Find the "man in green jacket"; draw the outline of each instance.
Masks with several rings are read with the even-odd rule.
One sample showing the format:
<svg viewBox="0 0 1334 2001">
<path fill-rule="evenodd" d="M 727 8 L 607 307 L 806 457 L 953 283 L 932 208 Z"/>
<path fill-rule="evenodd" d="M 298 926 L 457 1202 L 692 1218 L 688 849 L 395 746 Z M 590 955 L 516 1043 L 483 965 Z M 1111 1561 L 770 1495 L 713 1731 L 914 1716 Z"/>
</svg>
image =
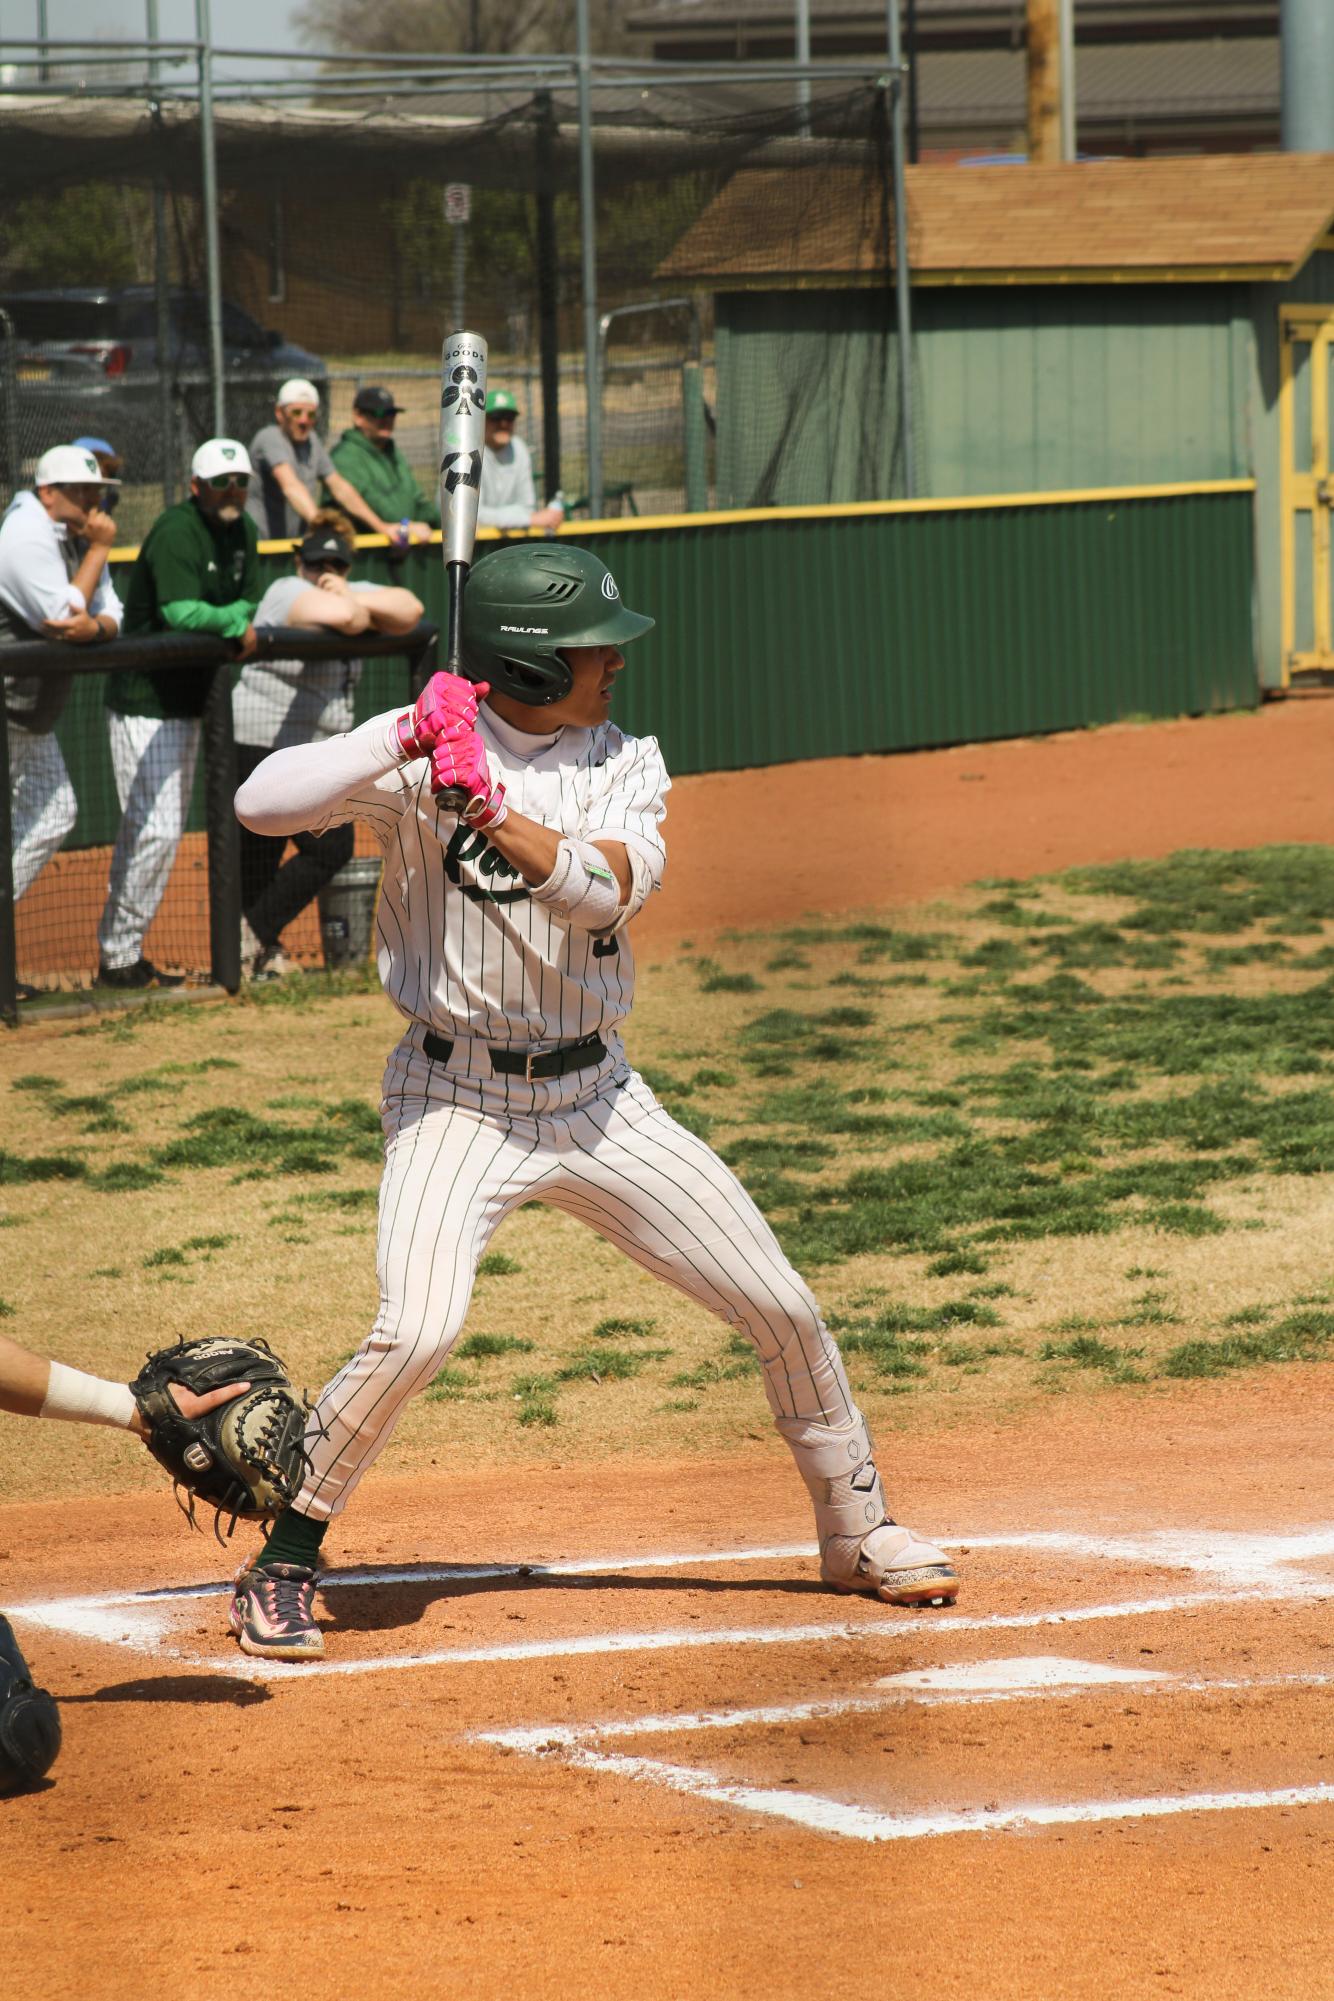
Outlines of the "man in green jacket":
<svg viewBox="0 0 1334 2001">
<path fill-rule="evenodd" d="M 440 527 L 439 503 L 424 493 L 414 472 L 397 447 L 394 436 L 395 421 L 403 406 L 397 405 L 390 389 L 374 384 L 358 390 L 353 403 L 352 426 L 345 431 L 330 453 L 334 466 L 383 520 L 398 524 L 394 541 L 400 548 L 428 540 L 432 530 Z"/>
<path fill-rule="evenodd" d="M 184 828 L 199 747 L 200 719 L 212 682 L 211 672 L 176 669 L 115 674 L 108 683 L 109 736 L 114 774 L 123 816 L 111 864 L 108 896 L 99 926 L 100 984 L 122 989 L 175 984 L 143 955 L 143 940 L 161 901 Z M 143 543 L 127 584 L 122 632 L 127 637 L 165 631 L 215 633 L 233 642 L 238 660 L 247 658 L 257 644 L 252 620 L 262 589 L 257 552 L 258 529 L 244 510 L 252 468 L 245 447 L 235 440 L 220 438 L 202 444 L 192 460 L 190 497 L 159 514 Z"/>
</svg>

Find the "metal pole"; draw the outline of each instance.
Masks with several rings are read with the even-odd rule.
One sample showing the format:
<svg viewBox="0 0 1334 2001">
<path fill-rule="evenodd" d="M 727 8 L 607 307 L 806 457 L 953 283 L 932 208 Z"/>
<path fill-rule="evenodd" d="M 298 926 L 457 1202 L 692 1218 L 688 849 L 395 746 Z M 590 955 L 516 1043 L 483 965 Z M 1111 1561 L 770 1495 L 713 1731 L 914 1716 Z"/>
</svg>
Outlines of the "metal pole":
<svg viewBox="0 0 1334 2001">
<path fill-rule="evenodd" d="M 795 55 L 798 64 L 809 66 L 811 58 L 810 0 L 795 0 Z M 797 80 L 796 97 L 800 129 L 806 133 L 810 128 L 811 83 L 810 75 L 803 75 Z"/>
<path fill-rule="evenodd" d="M 457 220 L 453 225 L 453 312 L 452 325 L 457 328 L 464 327 L 466 320 L 465 308 L 466 286 L 466 223 Z"/>
<path fill-rule="evenodd" d="M 905 171 L 904 96 L 899 27 L 899 0 L 888 0 L 888 35 L 892 68 L 889 81 L 891 100 L 891 145 L 896 316 L 900 428 L 903 445 L 904 497 L 911 499 L 917 494 L 912 358 L 911 304 Z"/>
<path fill-rule="evenodd" d="M 215 436 L 226 435 L 224 364 L 222 326 L 221 270 L 212 79 L 212 50 L 210 0 L 195 0 L 196 28 L 199 45 L 198 67 L 206 269 L 206 287 L 213 431 Z"/>
<path fill-rule="evenodd" d="M 202 737 L 205 763 L 204 780 L 211 975 L 214 984 L 235 993 L 241 982 L 240 927 L 242 911 L 239 830 L 233 803 L 237 783 L 229 666 L 224 663 L 213 668 L 202 718 Z"/>
<path fill-rule="evenodd" d="M 13 857 L 12 818 L 9 773 L 8 725 L 4 702 L 0 699 L 0 756 L 3 760 L 4 783 L 0 783 L 0 1019 L 13 1026 L 18 1018 L 15 904 L 13 889 Z"/>
<path fill-rule="evenodd" d="M 44 82 L 49 78 L 48 56 L 49 25 L 48 20 L 48 0 L 37 0 L 36 17 L 39 62 L 38 73 L 38 80 Z"/>
<path fill-rule="evenodd" d="M 537 177 L 535 195 L 536 217 L 536 251 L 540 368 L 543 417 L 544 493 L 548 499 L 562 487 L 559 391 L 558 262 L 555 211 L 555 111 L 549 91 L 539 96 L 536 135 Z"/>
<path fill-rule="evenodd" d="M 917 0 L 907 0 L 906 29 L 908 76 L 908 159 L 911 164 L 918 164 L 920 149 L 920 127 L 919 112 Z"/>
<path fill-rule="evenodd" d="M 1286 151 L 1334 151 L 1334 16 L 1325 0 L 1280 0 L 1281 146 Z"/>
<path fill-rule="evenodd" d="M 1059 159 L 1061 142 L 1061 90 L 1058 0 L 1026 0 L 1027 154 L 1028 164 L 1053 164 Z"/>
<path fill-rule="evenodd" d="M 161 454 L 161 486 L 164 506 L 170 506 L 176 498 L 176 471 L 173 432 L 172 335 L 171 331 L 165 182 L 161 173 L 153 174 L 154 269 L 159 418 L 159 446 Z M 148 42 L 155 45 L 159 39 L 158 0 L 145 0 Z M 160 105 L 155 97 L 150 102 L 156 143 L 160 149 L 163 139 Z M 152 54 L 148 67 L 149 80 L 156 83 L 162 67 L 159 58 Z"/>
<path fill-rule="evenodd" d="M 589 0 L 576 0 L 576 19 L 580 171 L 580 194 L 586 407 L 587 481 L 590 520 L 602 517 L 603 481 L 601 433 L 601 382 L 598 364 L 599 334 L 597 295 L 596 224 L 591 96 L 591 65 Z"/>
<path fill-rule="evenodd" d="M 1062 162 L 1072 163 L 1077 159 L 1075 73 L 1074 0 L 1059 0 L 1060 129 Z"/>
</svg>

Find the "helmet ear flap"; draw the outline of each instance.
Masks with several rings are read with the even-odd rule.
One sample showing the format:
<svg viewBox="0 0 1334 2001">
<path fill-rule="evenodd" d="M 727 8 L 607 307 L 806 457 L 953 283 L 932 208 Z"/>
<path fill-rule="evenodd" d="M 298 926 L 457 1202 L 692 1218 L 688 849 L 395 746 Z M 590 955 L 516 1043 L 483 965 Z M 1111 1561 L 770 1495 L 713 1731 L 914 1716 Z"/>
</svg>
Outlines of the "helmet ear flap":
<svg viewBox="0 0 1334 2001">
<path fill-rule="evenodd" d="M 573 675 L 568 663 L 559 651 L 554 650 L 535 661 L 527 661 L 495 653 L 476 678 L 489 680 L 492 689 L 528 706 L 544 707 L 562 699 L 573 687 Z"/>
</svg>

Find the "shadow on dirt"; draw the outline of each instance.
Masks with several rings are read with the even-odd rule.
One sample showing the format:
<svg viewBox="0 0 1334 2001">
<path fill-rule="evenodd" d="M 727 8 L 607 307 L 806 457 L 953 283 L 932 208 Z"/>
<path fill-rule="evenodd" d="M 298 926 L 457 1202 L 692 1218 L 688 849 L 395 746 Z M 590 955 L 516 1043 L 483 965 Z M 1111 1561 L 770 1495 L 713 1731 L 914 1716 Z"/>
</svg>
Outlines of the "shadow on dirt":
<svg viewBox="0 0 1334 2001">
<path fill-rule="evenodd" d="M 270 1701 L 269 1689 L 250 1681 L 212 1674 L 201 1675 L 175 1675 L 154 1679 L 143 1679 L 114 1684 L 84 1693 L 62 1693 L 58 1699 L 62 1707 L 82 1703 L 166 1703 L 247 1706 Z"/>
<path fill-rule="evenodd" d="M 324 1580 L 321 1626 L 330 1631 L 379 1631 L 417 1623 L 440 1601 L 513 1600 L 516 1604 L 534 1592 L 625 1593 L 695 1595 L 726 1599 L 780 1594 L 833 1600 L 829 1590 L 816 1576 L 723 1579 L 677 1573 L 648 1575 L 641 1572 L 568 1574 L 537 1571 L 478 1577 L 472 1565 L 457 1577 L 426 1575 L 419 1583 L 403 1578 L 401 1567 L 395 1567 L 394 1582 L 339 1585 L 336 1572 Z"/>
</svg>

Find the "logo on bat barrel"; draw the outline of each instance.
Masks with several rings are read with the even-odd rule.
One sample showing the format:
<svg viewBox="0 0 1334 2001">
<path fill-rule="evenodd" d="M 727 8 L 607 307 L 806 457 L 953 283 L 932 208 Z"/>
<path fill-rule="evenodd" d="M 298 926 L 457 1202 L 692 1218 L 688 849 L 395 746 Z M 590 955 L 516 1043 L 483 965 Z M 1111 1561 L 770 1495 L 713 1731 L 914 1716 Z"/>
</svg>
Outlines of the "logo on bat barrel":
<svg viewBox="0 0 1334 2001">
<path fill-rule="evenodd" d="M 442 462 L 440 472 L 445 491 L 452 495 L 458 487 L 462 486 L 480 489 L 482 457 L 480 452 L 475 451 L 470 453 L 456 453 L 447 455 Z"/>
<path fill-rule="evenodd" d="M 463 416 L 473 413 L 480 415 L 484 410 L 484 393 L 476 370 L 465 364 L 454 367 L 442 387 L 441 408 Z"/>
</svg>

